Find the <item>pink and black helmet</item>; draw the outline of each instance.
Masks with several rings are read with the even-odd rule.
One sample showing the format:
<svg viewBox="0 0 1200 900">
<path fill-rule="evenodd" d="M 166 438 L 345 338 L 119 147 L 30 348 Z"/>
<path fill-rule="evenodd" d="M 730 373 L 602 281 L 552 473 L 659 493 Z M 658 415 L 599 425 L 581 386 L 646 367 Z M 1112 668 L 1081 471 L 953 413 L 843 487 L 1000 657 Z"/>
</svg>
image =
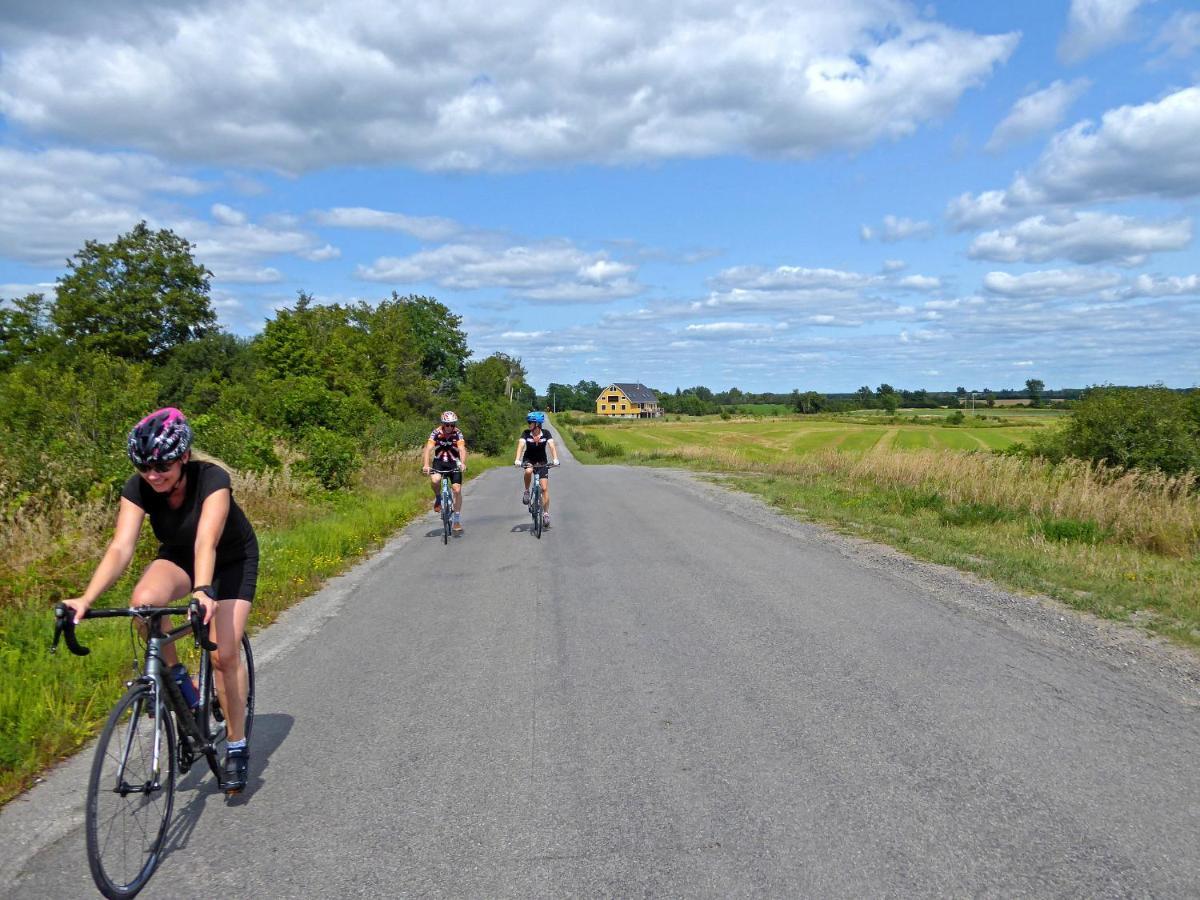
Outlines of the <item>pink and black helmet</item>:
<svg viewBox="0 0 1200 900">
<path fill-rule="evenodd" d="M 183 413 L 175 408 L 169 407 L 152 412 L 135 425 L 128 436 L 127 449 L 129 457 L 135 466 L 143 466 L 161 462 L 170 462 L 180 457 L 190 449 L 193 437 L 193 433 Z"/>
</svg>

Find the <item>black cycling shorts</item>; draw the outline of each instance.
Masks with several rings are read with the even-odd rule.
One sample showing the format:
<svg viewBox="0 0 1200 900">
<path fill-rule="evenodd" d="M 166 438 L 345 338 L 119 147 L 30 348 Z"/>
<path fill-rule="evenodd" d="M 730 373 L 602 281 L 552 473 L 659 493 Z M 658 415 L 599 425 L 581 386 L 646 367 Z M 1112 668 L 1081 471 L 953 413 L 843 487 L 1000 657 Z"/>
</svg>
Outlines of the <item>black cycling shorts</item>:
<svg viewBox="0 0 1200 900">
<path fill-rule="evenodd" d="M 256 592 L 259 558 L 256 542 L 253 551 L 237 559 L 225 560 L 218 558 L 212 583 L 213 590 L 217 600 L 234 599 L 243 599 L 252 602 Z M 194 583 L 194 562 L 193 553 L 160 545 L 156 558 L 167 560 L 179 566 Z"/>
<path fill-rule="evenodd" d="M 548 479 L 550 466 L 549 463 L 536 463 L 524 462 L 525 467 L 531 466 L 538 477 L 542 479 Z"/>
<path fill-rule="evenodd" d="M 440 460 L 435 460 L 430 471 L 437 473 L 449 478 L 452 484 L 462 484 L 463 480 L 463 473 L 458 467 L 457 461 L 453 460 L 446 461 Z"/>
</svg>

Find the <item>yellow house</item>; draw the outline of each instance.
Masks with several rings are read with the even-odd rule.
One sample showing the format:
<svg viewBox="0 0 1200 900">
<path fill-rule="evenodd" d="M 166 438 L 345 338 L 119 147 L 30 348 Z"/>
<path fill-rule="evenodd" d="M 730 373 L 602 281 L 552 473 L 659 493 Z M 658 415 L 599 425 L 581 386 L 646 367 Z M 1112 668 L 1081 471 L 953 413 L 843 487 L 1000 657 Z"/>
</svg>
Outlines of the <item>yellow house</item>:
<svg viewBox="0 0 1200 900">
<path fill-rule="evenodd" d="M 596 414 L 606 416 L 646 418 L 659 416 L 663 414 L 656 395 L 652 390 L 639 383 L 612 383 L 602 391 L 596 400 Z"/>
</svg>

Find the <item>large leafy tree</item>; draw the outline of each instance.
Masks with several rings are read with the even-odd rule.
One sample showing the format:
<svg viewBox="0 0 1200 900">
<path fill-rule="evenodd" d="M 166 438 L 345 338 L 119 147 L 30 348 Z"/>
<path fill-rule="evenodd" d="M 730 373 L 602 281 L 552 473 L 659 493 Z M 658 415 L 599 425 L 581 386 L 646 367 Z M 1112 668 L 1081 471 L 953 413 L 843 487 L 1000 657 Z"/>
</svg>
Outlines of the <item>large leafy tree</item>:
<svg viewBox="0 0 1200 900">
<path fill-rule="evenodd" d="M 57 299 L 51 316 L 65 343 L 133 361 L 157 361 L 181 343 L 204 335 L 216 328 L 216 317 L 209 298 L 211 272 L 192 258 L 192 244 L 166 229 L 153 231 L 143 221 L 111 244 L 89 241 L 67 264 L 70 271 L 57 280 Z"/>
</svg>

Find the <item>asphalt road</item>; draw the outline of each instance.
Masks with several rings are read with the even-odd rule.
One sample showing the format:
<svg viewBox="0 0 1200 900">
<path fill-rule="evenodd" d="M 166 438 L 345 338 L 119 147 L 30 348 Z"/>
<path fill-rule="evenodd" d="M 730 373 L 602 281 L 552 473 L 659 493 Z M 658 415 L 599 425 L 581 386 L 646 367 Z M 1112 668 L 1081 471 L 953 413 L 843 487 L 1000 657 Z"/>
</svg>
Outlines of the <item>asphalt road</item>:
<svg viewBox="0 0 1200 900">
<path fill-rule="evenodd" d="M 515 469 L 492 471 L 467 486 L 464 536 L 444 547 L 432 513 L 412 525 L 388 549 L 260 634 L 259 703 L 249 792 L 227 805 L 207 776 L 183 780 L 168 855 L 143 897 L 981 896 L 1195 897 L 1200 883 L 1200 696 L 1193 667 L 1142 639 L 779 516 L 753 500 L 680 474 L 626 467 L 583 467 L 570 460 L 551 475 L 554 525 L 539 542 L 529 532 Z M 92 894 L 80 818 L 87 762 L 76 760 L 0 815 L 0 892 L 13 898 L 80 897 Z"/>
</svg>

